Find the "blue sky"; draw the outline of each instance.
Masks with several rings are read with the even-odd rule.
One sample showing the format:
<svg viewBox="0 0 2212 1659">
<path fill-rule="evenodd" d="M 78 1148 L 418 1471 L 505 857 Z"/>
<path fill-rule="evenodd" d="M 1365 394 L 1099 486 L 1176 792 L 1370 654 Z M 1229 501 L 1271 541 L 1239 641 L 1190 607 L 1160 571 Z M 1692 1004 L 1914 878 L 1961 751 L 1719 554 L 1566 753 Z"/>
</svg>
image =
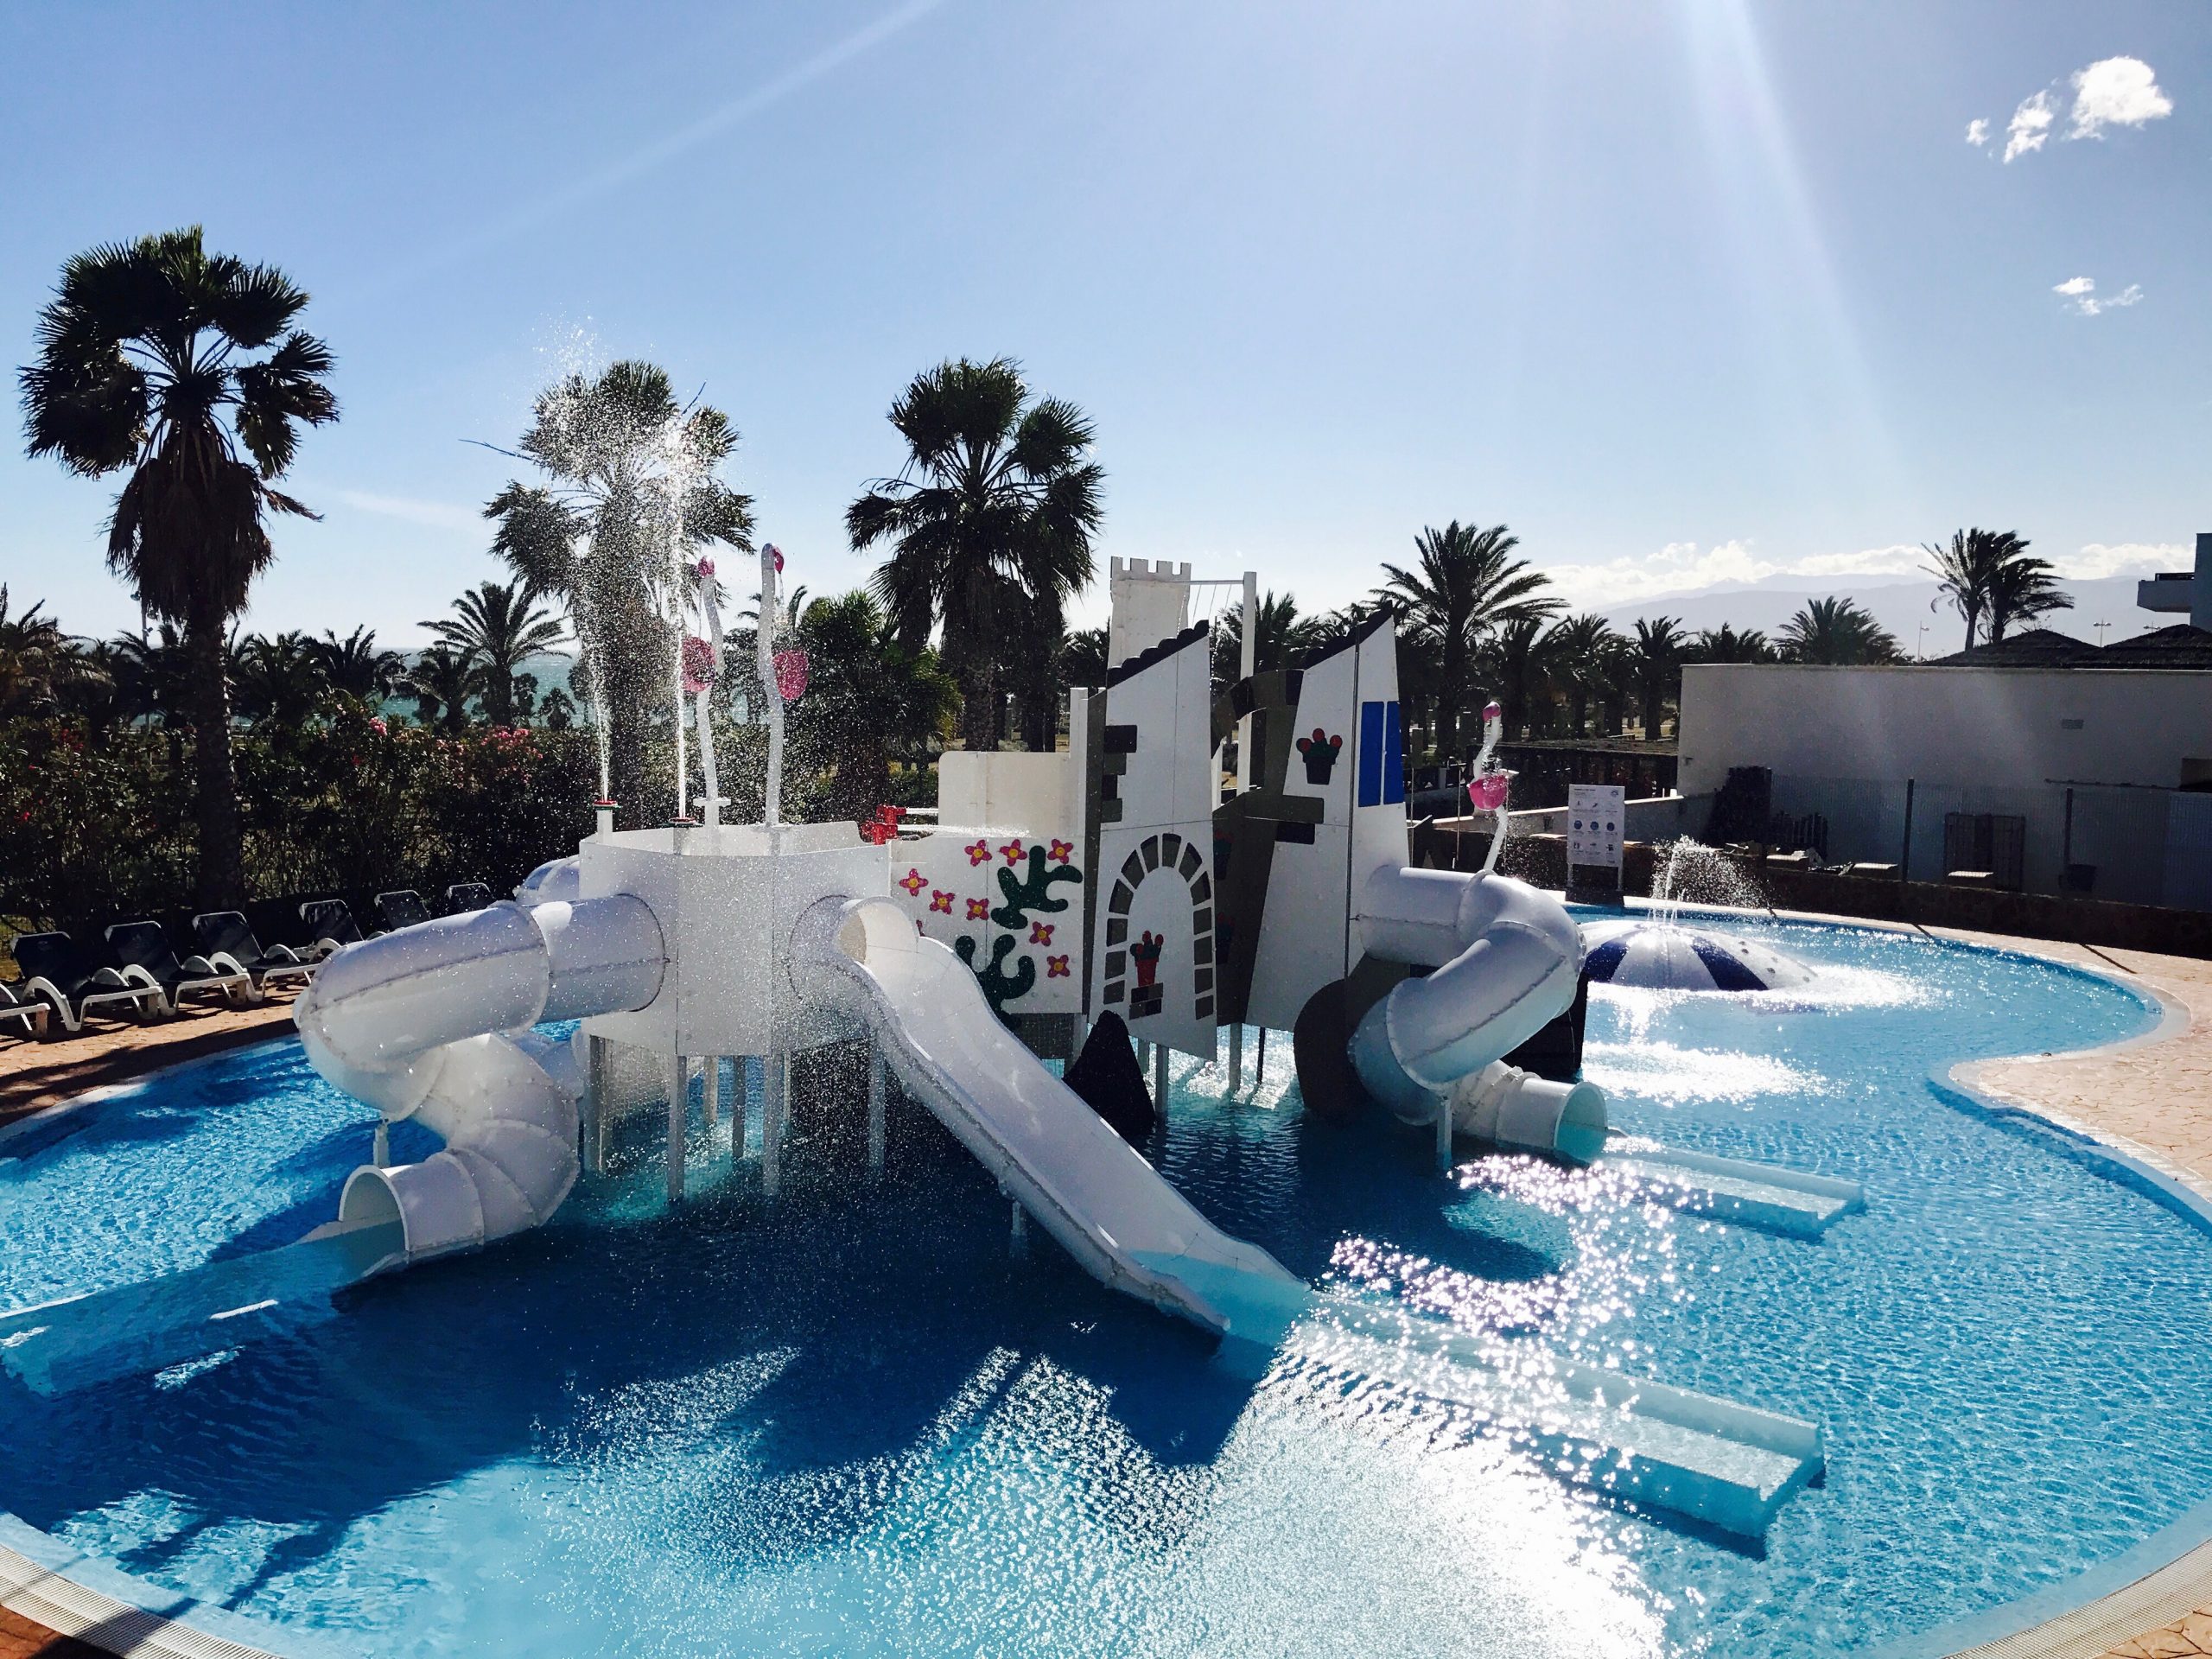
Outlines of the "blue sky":
<svg viewBox="0 0 2212 1659">
<path fill-rule="evenodd" d="M 899 457 L 883 411 L 913 372 L 946 355 L 1007 353 L 1096 417 L 1109 481 L 1101 555 L 1186 559 L 1224 576 L 1250 567 L 1316 609 L 1363 593 L 1426 522 L 1501 521 L 1589 608 L 1757 578 L 1815 588 L 1912 569 L 1914 545 L 1968 522 L 2012 528 L 2082 576 L 2186 563 L 2212 455 L 2212 16 L 2200 4 L 1594 3 L 1563 6 L 839 3 L 807 5 L 15 6 L 0 12 L 0 344 L 18 365 L 62 258 L 89 244 L 200 221 L 216 246 L 283 265 L 315 296 L 307 320 L 339 353 L 343 421 L 305 441 L 294 482 L 325 520 L 277 527 L 282 561 L 255 592 L 253 626 L 373 626 L 403 645 L 466 584 L 497 573 L 477 512 L 513 465 L 470 442 L 512 443 L 535 388 L 574 362 L 645 354 L 729 412 L 746 436 L 733 476 L 817 593 L 864 578 L 840 531 L 843 505 Z M 110 488 L 22 458 L 19 427 L 0 454 L 0 578 L 86 632 L 136 620 L 99 553 Z"/>
</svg>

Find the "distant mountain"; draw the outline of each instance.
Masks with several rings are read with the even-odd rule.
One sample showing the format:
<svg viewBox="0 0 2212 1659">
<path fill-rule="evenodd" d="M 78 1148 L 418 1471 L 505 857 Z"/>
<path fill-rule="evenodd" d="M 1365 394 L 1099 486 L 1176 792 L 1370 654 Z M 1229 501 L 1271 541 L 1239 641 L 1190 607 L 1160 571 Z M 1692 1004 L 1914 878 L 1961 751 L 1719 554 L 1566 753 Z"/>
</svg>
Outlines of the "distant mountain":
<svg viewBox="0 0 2212 1659">
<path fill-rule="evenodd" d="M 1929 658 L 1957 652 L 1964 644 L 1964 621 L 1948 604 L 1936 605 L 1937 592 L 1933 582 L 1877 578 L 1840 579 L 1831 585 L 1809 584 L 1796 577 L 1789 588 L 1751 585 L 1652 601 L 1603 612 L 1616 628 L 1626 631 L 1637 620 L 1673 615 L 1688 633 L 1730 624 L 1738 630 L 1759 629 L 1771 637 L 1812 598 L 1845 595 L 1853 599 L 1895 635 L 1909 656 L 1923 648 Z M 2037 625 L 2093 643 L 2110 643 L 2168 625 L 2177 618 L 2138 609 L 2135 602 L 2137 577 L 2131 576 L 2060 583 L 2075 602 L 2074 608 L 2041 618 Z M 2099 620 L 2113 625 L 2101 636 L 2094 629 Z"/>
</svg>

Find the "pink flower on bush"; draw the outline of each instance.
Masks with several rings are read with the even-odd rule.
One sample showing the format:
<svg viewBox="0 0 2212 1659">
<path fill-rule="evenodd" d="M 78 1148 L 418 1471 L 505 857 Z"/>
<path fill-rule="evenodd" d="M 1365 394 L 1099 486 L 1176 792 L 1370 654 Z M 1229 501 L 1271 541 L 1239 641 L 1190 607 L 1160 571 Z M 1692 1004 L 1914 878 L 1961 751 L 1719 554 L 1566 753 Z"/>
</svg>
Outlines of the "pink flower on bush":
<svg viewBox="0 0 2212 1659">
<path fill-rule="evenodd" d="M 388 734 L 387 721 L 381 715 L 372 717 L 368 723 L 372 730 L 381 737 Z"/>
<path fill-rule="evenodd" d="M 710 690 L 714 683 L 715 669 L 712 647 L 708 640 L 691 635 L 684 639 L 682 654 L 683 682 L 685 695 L 694 696 Z"/>
</svg>

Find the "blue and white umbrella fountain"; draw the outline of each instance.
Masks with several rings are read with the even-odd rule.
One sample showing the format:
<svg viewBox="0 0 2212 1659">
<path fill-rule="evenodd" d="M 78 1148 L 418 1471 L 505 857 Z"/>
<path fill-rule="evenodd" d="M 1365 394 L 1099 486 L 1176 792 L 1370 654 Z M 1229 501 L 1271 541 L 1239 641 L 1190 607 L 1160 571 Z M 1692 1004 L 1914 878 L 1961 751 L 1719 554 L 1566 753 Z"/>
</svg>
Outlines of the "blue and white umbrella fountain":
<svg viewBox="0 0 2212 1659">
<path fill-rule="evenodd" d="M 1674 991 L 1738 992 L 1795 988 L 1809 982 L 1812 970 L 1769 948 L 1740 937 L 1668 923 L 1644 921 L 1585 929 L 1591 944 L 1585 963 L 1592 982 Z"/>
</svg>

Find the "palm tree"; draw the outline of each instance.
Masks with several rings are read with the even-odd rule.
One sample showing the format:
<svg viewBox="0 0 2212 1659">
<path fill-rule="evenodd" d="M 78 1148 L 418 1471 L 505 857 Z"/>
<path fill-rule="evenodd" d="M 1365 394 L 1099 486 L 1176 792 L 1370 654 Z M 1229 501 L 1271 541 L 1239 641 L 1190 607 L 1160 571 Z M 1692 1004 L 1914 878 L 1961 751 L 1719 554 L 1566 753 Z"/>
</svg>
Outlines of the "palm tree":
<svg viewBox="0 0 2212 1659">
<path fill-rule="evenodd" d="M 863 590 L 813 602 L 798 622 L 798 635 L 809 655 L 809 687 L 797 714 L 834 772 L 826 805 L 832 817 L 866 817 L 888 798 L 889 763 L 893 755 L 913 755 L 948 733 L 958 690 L 927 647 L 914 652 L 901 643 L 874 598 Z"/>
<path fill-rule="evenodd" d="M 593 378 L 573 373 L 540 393 L 517 452 L 552 480 L 543 486 L 507 485 L 485 510 L 497 525 L 493 546 L 531 591 L 563 601 L 582 648 L 594 703 L 607 730 L 613 790 L 629 823 L 644 823 L 645 731 L 652 710 L 672 699 L 673 641 L 668 620 L 681 563 L 710 543 L 753 550 L 752 501 L 715 476 L 736 448 L 739 436 L 725 415 L 709 406 L 678 406 L 666 372 L 651 364 L 622 360 Z"/>
<path fill-rule="evenodd" d="M 562 625 L 534 603 L 537 595 L 526 582 L 510 584 L 486 582 L 455 600 L 454 618 L 421 622 L 469 662 L 479 676 L 479 693 L 486 719 L 497 727 L 512 726 L 528 702 L 534 701 L 535 677 L 521 672 L 521 663 L 565 639 Z"/>
<path fill-rule="evenodd" d="M 81 477 L 129 473 L 109 519 L 108 563 L 133 588 L 146 615 L 181 626 L 190 665 L 195 727 L 200 902 L 213 907 L 241 901 L 245 881 L 223 655 L 226 624 L 244 609 L 252 580 L 274 560 L 265 514 L 315 515 L 272 486 L 294 460 L 300 426 L 335 420 L 338 406 L 326 383 L 334 359 L 323 342 L 291 326 L 309 298 L 277 269 L 206 251 L 199 226 L 76 255 L 65 264 L 56 296 L 39 315 L 39 360 L 21 372 L 29 454 L 53 455 Z"/>
<path fill-rule="evenodd" d="M 1685 647 L 1685 661 L 1711 664 L 1746 664 L 1771 663 L 1777 659 L 1777 652 L 1762 630 L 1751 629 L 1738 632 L 1725 621 L 1719 628 L 1701 630 Z"/>
<path fill-rule="evenodd" d="M 1665 702 L 1679 696 L 1681 664 L 1687 639 L 1681 631 L 1681 619 L 1663 616 L 1635 621 L 1631 646 L 1641 704 L 1643 738 L 1647 742 L 1659 738 Z"/>
<path fill-rule="evenodd" d="M 2017 552 L 1999 563 L 1993 573 L 1988 593 L 1988 632 L 1990 644 L 2001 643 L 2012 624 L 2031 622 L 2045 614 L 2073 607 L 2073 600 L 2056 588 L 2055 569 L 2045 561 L 2025 554 L 2025 542 L 2019 542 Z"/>
<path fill-rule="evenodd" d="M 324 639 L 309 645 L 331 690 L 375 706 L 389 697 L 405 669 L 398 652 L 377 647 L 373 630 L 358 626 L 342 641 L 331 631 L 326 631 Z"/>
<path fill-rule="evenodd" d="M 1109 649 L 1109 629 L 1103 626 L 1072 631 L 1067 634 L 1061 648 L 1061 676 L 1065 684 L 1103 689 L 1111 665 L 1107 660 Z"/>
<path fill-rule="evenodd" d="M 2028 544 L 2013 531 L 1993 531 L 1973 528 L 1956 531 L 1948 544 L 1923 544 L 1932 562 L 1926 569 L 1938 584 L 1937 606 L 1948 600 L 1966 622 L 1965 650 L 1973 650 L 1982 618 L 1990 612 L 1999 585 L 2008 581 L 2003 568 L 2024 555 Z"/>
<path fill-rule="evenodd" d="M 272 637 L 257 634 L 248 637 L 237 650 L 232 672 L 237 710 L 250 720 L 270 722 L 281 743 L 297 733 L 314 715 L 328 689 L 316 642 L 302 632 L 289 632 Z"/>
<path fill-rule="evenodd" d="M 1897 640 L 1866 611 L 1846 596 L 1812 600 L 1786 623 L 1777 637 L 1783 661 L 1832 665 L 1853 665 L 1893 663 L 1904 659 Z"/>
<path fill-rule="evenodd" d="M 1519 543 L 1503 524 L 1484 529 L 1453 520 L 1442 530 L 1427 527 L 1415 538 L 1417 565 L 1411 571 L 1385 562 L 1387 582 L 1376 597 L 1398 613 L 1410 633 L 1435 651 L 1440 677 L 1439 752 L 1447 758 L 1458 757 L 1460 715 L 1468 701 L 1471 654 L 1483 634 L 1517 621 L 1547 618 L 1561 607 L 1561 601 L 1545 594 L 1549 579 L 1510 554 Z"/>
<path fill-rule="evenodd" d="M 1316 633 L 1315 620 L 1300 616 L 1294 596 L 1287 592 L 1280 595 L 1270 590 L 1261 595 L 1255 608 L 1255 673 L 1286 669 L 1304 659 L 1313 647 Z M 1241 677 L 1243 654 L 1243 609 L 1241 602 L 1230 607 L 1217 621 L 1213 635 L 1213 678 L 1217 694 Z"/>
<path fill-rule="evenodd" d="M 1548 721 L 1531 719 L 1538 706 L 1548 710 L 1554 675 L 1563 663 L 1558 628 L 1548 628 L 1538 617 L 1522 616 L 1508 622 L 1491 633 L 1478 653 L 1484 672 L 1496 687 L 1503 715 L 1503 732 L 1508 736 L 1527 736 Z"/>
<path fill-rule="evenodd" d="M 1609 653 L 1622 642 L 1605 619 L 1590 613 L 1567 618 L 1555 624 L 1552 631 L 1556 678 L 1567 700 L 1571 734 L 1579 737 L 1586 734 L 1589 706 L 1593 695 L 1601 698 L 1610 674 Z"/>
<path fill-rule="evenodd" d="M 42 615 L 42 601 L 11 618 L 8 588 L 0 583 L 0 715 L 32 715 L 51 711 L 60 686 L 69 678 L 73 667 L 72 639 L 52 617 Z"/>
<path fill-rule="evenodd" d="M 173 759 L 181 752 L 175 740 L 181 716 L 190 702 L 189 670 L 181 640 L 174 625 L 162 622 L 156 630 L 143 630 L 137 634 L 118 634 L 112 643 L 109 665 L 117 680 L 119 697 L 130 717 L 159 721 L 171 734 Z"/>
<path fill-rule="evenodd" d="M 416 702 L 417 720 L 446 734 L 454 735 L 466 731 L 469 724 L 468 701 L 480 691 L 480 673 L 467 657 L 442 641 L 423 652 L 396 688 Z"/>
<path fill-rule="evenodd" d="M 1001 663 L 1024 646 L 1005 629 L 1000 615 L 1010 594 L 1063 607 L 1093 576 L 1091 539 L 1102 518 L 1103 469 L 1090 457 L 1095 429 L 1077 405 L 1056 397 L 1031 398 L 1017 363 L 1006 357 L 979 364 L 963 357 L 918 375 L 894 403 L 888 416 L 909 452 L 898 476 L 878 480 L 847 510 L 848 540 L 856 552 L 887 540 L 893 549 L 873 583 L 899 640 L 914 651 L 941 625 L 944 658 L 958 677 L 963 694 L 962 738 L 969 748 L 989 748 L 996 741 Z"/>
</svg>

